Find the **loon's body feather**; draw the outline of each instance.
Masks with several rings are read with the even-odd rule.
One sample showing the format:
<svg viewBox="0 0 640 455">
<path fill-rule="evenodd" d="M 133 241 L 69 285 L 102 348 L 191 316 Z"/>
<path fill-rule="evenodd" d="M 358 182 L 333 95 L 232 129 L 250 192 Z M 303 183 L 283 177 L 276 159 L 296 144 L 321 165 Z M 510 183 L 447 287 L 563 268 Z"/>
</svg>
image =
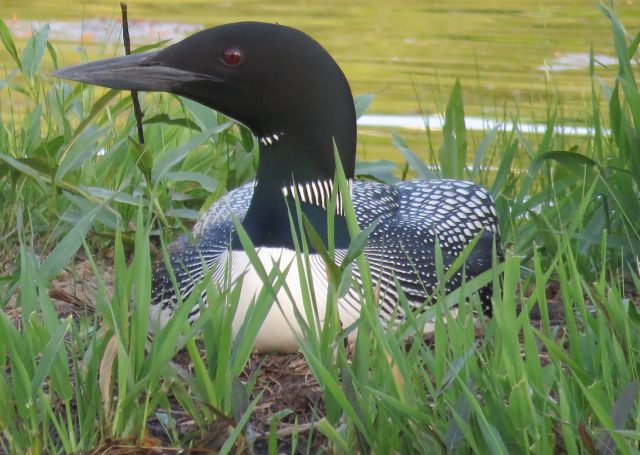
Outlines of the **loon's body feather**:
<svg viewBox="0 0 640 455">
<path fill-rule="evenodd" d="M 364 250 L 378 294 L 380 318 L 386 323 L 395 323 L 404 320 L 404 310 L 398 306 L 397 280 L 412 307 L 422 311 L 437 283 L 435 262 L 436 239 L 441 248 L 445 270 L 476 236 L 483 250 L 491 252 L 494 240 L 500 244 L 497 217 L 490 194 L 478 185 L 460 180 L 433 179 L 407 181 L 392 185 L 368 181 L 353 181 L 352 196 L 355 213 L 361 230 L 376 222 Z M 172 248 L 172 269 L 180 286 L 181 299 L 185 299 L 211 269 L 214 282 L 219 286 L 235 283 L 242 275 L 244 292 L 234 320 L 233 330 L 235 336 L 245 318 L 251 299 L 256 296 L 263 284 L 255 275 L 243 251 L 230 249 L 230 240 L 235 230 L 233 218 L 243 221 L 253 194 L 254 184 L 250 182 L 232 191 L 214 203 L 193 228 L 193 244 L 185 238 Z M 298 342 L 290 331 L 280 332 L 273 328 L 288 326 L 300 333 L 291 304 L 296 304 L 299 312 L 304 313 L 299 285 L 288 292 L 298 297 L 292 303 L 283 290 L 256 339 L 258 349 L 268 351 L 294 351 Z M 155 273 L 153 291 L 156 322 L 162 326 L 175 311 L 177 300 L 167 269 L 162 266 Z M 291 249 L 257 249 L 264 265 L 276 261 L 282 270 L 291 265 L 289 284 L 299 281 L 297 265 Z M 324 316 L 327 280 L 325 265 L 319 255 L 312 253 L 310 260 L 319 315 Z M 358 317 L 360 306 L 360 295 L 355 285 L 337 303 L 342 323 L 346 326 Z M 492 254 L 471 255 L 465 263 L 464 273 L 473 277 L 491 267 Z M 446 284 L 444 291 L 449 292 L 460 285 L 463 269 L 459 269 Z M 485 312 L 490 312 L 490 286 L 480 290 Z M 335 253 L 336 262 L 340 263 L 347 251 L 339 248 Z M 357 284 L 361 278 L 356 265 L 351 272 Z M 191 315 L 192 320 L 198 319 L 200 306 L 196 305 Z M 226 270 L 232 264 L 229 278 Z"/>
</svg>

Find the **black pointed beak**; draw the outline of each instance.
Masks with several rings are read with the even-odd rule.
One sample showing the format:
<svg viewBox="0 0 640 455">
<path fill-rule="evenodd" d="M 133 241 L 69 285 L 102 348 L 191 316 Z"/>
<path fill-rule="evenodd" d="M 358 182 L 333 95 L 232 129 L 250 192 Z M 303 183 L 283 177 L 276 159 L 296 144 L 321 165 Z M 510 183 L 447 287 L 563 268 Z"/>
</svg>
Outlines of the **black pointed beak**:
<svg viewBox="0 0 640 455">
<path fill-rule="evenodd" d="M 170 66 L 163 61 L 162 50 L 138 54 L 134 54 L 87 63 L 69 67 L 54 71 L 51 75 L 55 77 L 121 90 L 150 91 L 175 92 L 183 85 L 190 82 L 206 81 L 219 82 L 222 80 L 210 75 L 197 73 Z"/>
</svg>

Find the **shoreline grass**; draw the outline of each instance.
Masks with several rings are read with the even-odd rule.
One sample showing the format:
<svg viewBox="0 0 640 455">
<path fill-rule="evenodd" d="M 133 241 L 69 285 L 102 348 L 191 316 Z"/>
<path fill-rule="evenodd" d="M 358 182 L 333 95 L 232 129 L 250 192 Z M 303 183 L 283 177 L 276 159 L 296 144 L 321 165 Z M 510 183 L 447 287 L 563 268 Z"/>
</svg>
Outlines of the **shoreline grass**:
<svg viewBox="0 0 640 455">
<path fill-rule="evenodd" d="M 612 25 L 613 43 L 619 63 L 612 86 L 595 77 L 593 58 L 590 70 L 592 89 L 587 124 L 594 129 L 593 138 L 577 147 L 553 130 L 557 116 L 550 108 L 545 135 L 531 138 L 514 127 L 487 131 L 472 151 L 464 123 L 464 102 L 459 85 L 452 88 L 441 144 L 430 137 L 424 161 L 396 134 L 392 139 L 408 163 L 399 168 L 383 163 L 360 163 L 361 175 L 389 182 L 401 176 L 466 178 L 485 185 L 496 199 L 506 253 L 503 264 L 448 296 L 437 292 L 435 310 L 413 316 L 396 331 L 386 331 L 377 318 L 374 286 L 363 286 L 364 305 L 355 345 L 347 349 L 342 342 L 351 328 L 340 328 L 330 310 L 320 325 L 309 294 L 302 307 L 309 322 L 300 349 L 320 401 L 300 415 L 281 407 L 269 420 L 255 417 L 270 388 L 260 370 L 272 357 L 251 356 L 251 346 L 262 314 L 271 306 L 270 295 L 283 285 L 282 274 L 270 275 L 237 342 L 230 341 L 230 324 L 240 288 L 218 290 L 203 282 L 212 302 L 192 328 L 186 320 L 199 292 L 193 292 L 171 323 L 151 340 L 147 339 L 153 258 L 166 261 L 167 242 L 185 232 L 204 206 L 253 177 L 257 148 L 249 132 L 194 102 L 166 95 L 144 96 L 146 146 L 136 144 L 130 98 L 113 91 L 98 92 L 91 87 L 47 81 L 37 69 L 43 58 L 56 58 L 44 34 L 36 34 L 19 53 L 4 24 L 0 23 L 0 39 L 25 81 L 4 88 L 27 97 L 31 104 L 24 116 L 0 118 L 0 198 L 3 202 L 0 226 L 0 306 L 0 352 L 5 360 L 0 376 L 0 450 L 7 453 L 80 453 L 100 448 L 106 452 L 120 444 L 135 447 L 207 448 L 220 453 L 251 451 L 313 453 L 638 453 L 640 449 L 640 350 L 640 105 L 636 66 L 640 33 L 629 37 L 613 10 L 600 6 Z M 94 290 L 64 312 L 50 282 L 79 263 L 93 276 Z M 472 310 L 479 307 L 473 288 L 494 281 L 494 319 L 475 322 Z M 346 202 L 354 239 L 352 258 L 364 274 L 367 266 L 358 255 L 357 225 Z M 334 266 L 331 293 L 335 297 L 351 269 Z M 415 335 L 430 317 L 437 326 L 432 340 Z M 305 261 L 305 246 L 315 241 L 312 233 L 301 229 L 299 261 Z M 457 318 L 442 319 L 456 302 L 462 304 Z M 511 170 L 516 158 L 526 163 L 526 173 Z"/>
</svg>

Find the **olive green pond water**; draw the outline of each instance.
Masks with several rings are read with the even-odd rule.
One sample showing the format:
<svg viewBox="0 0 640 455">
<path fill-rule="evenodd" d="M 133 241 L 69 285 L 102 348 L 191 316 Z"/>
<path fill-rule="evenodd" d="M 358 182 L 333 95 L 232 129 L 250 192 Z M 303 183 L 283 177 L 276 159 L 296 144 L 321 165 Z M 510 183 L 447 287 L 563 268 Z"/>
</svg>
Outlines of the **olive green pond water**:
<svg viewBox="0 0 640 455">
<path fill-rule="evenodd" d="M 128 5 L 133 46 L 173 37 L 183 37 L 199 29 L 233 21 L 252 20 L 276 22 L 302 29 L 324 45 L 343 68 L 355 94 L 376 94 L 368 113 L 401 114 L 437 114 L 443 112 L 447 97 L 455 80 L 459 78 L 462 84 L 466 115 L 488 118 L 516 117 L 522 122 L 544 122 L 550 99 L 559 99 L 562 123 L 569 124 L 585 119 L 589 104 L 590 82 L 588 75 L 589 51 L 592 46 L 598 62 L 610 66 L 614 61 L 610 24 L 597 7 L 597 3 L 588 0 L 498 1 L 453 0 L 444 2 L 405 0 L 371 2 L 362 0 L 320 2 L 304 1 L 189 1 L 163 0 L 143 1 L 129 0 Z M 18 45 L 24 44 L 32 27 L 50 23 L 50 38 L 61 54 L 61 65 L 79 62 L 83 47 L 91 58 L 121 54 L 119 31 L 120 9 L 117 1 L 72 2 L 61 0 L 1 0 L 0 15 L 17 37 Z M 361 154 L 368 158 L 399 159 L 386 131 L 364 127 L 360 129 Z M 640 27 L 640 1 L 629 0 L 617 3 L 618 13 L 630 33 L 635 35 Z M 424 134 L 406 132 L 416 150 L 424 146 Z M 2 49 L 0 61 L 10 71 L 13 62 Z M 602 77 L 610 79 L 616 74 L 612 69 L 599 68 Z M 1 98 L 7 90 L 0 90 Z"/>
</svg>

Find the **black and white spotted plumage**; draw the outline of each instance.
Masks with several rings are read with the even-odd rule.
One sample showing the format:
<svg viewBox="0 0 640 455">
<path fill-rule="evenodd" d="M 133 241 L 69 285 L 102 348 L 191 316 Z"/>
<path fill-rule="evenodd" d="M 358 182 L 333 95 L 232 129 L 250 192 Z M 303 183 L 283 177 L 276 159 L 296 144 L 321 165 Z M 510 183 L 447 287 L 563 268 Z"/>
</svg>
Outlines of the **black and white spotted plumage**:
<svg viewBox="0 0 640 455">
<path fill-rule="evenodd" d="M 499 251 L 499 229 L 493 201 L 488 192 L 476 184 L 457 180 L 433 179 L 426 181 L 406 181 L 392 186 L 370 181 L 353 181 L 352 186 L 352 198 L 356 215 L 362 230 L 373 222 L 377 222 L 364 250 L 378 291 L 381 319 L 387 322 L 404 318 L 403 310 L 397 306 L 398 294 L 395 282 L 396 278 L 413 308 L 424 309 L 432 291 L 438 283 L 435 264 L 436 238 L 441 248 L 445 270 L 476 236 L 481 237 L 465 263 L 464 271 L 470 278 L 492 267 L 492 255 L 494 238 Z M 183 240 L 172 248 L 171 263 L 184 300 L 211 266 L 219 284 L 223 280 L 226 260 L 218 260 L 230 248 L 229 244 L 234 228 L 232 217 L 242 221 L 252 197 L 254 185 L 250 182 L 234 190 L 216 202 L 195 226 L 193 232 L 195 243 Z M 176 301 L 173 287 L 164 267 L 160 267 L 154 278 L 154 304 L 169 316 L 173 312 Z M 337 304 L 357 316 L 359 310 L 359 294 L 354 287 Z M 463 272 L 461 268 L 445 286 L 446 293 L 460 286 Z M 485 311 L 490 313 L 490 286 L 480 291 Z M 346 251 L 337 250 L 335 259 L 342 260 Z M 355 267 L 353 273 L 355 281 L 361 279 Z M 194 308 L 192 319 L 197 317 L 200 308 Z M 321 262 L 320 257 L 314 257 L 311 264 Z"/>
</svg>

